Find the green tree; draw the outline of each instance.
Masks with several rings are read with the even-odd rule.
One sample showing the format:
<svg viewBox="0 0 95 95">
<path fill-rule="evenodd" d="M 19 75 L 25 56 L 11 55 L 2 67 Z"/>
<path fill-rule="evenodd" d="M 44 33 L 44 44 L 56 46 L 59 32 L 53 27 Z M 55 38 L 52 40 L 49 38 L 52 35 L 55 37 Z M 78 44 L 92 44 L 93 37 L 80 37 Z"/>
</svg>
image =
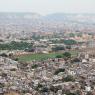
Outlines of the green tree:
<svg viewBox="0 0 95 95">
<path fill-rule="evenodd" d="M 31 43 L 23 42 L 18 42 L 12 41 L 12 42 L 4 44 L 0 44 L 0 50 L 25 50 L 26 48 L 30 49 L 28 48 L 32 48 L 32 44 Z"/>
<path fill-rule="evenodd" d="M 65 48 L 61 46 L 57 46 L 51 49 L 56 52 L 56 51 L 65 50 Z"/>
<path fill-rule="evenodd" d="M 56 75 L 60 73 L 61 72 L 65 72 L 65 69 L 64 68 L 60 68 L 56 70 L 54 74 Z"/>
<path fill-rule="evenodd" d="M 5 53 L 1 53 L 3 54 L 0 54 L 0 56 L 4 57 L 8 57 L 9 56 Z"/>
<path fill-rule="evenodd" d="M 75 78 L 73 76 L 69 75 L 67 77 L 63 78 L 63 81 L 66 82 L 73 81 L 71 82 L 75 81 Z"/>
<path fill-rule="evenodd" d="M 32 69 L 34 69 L 38 67 L 38 65 L 37 64 L 33 64 L 32 67 Z"/>
<path fill-rule="evenodd" d="M 69 40 L 65 40 L 62 42 L 66 45 L 74 45 L 78 43 L 74 40 L 70 39 Z"/>
<path fill-rule="evenodd" d="M 71 58 L 71 53 L 67 52 L 65 52 L 64 54 L 63 52 L 63 57 L 66 58 Z"/>
<path fill-rule="evenodd" d="M 56 58 L 62 58 L 62 55 L 57 55 Z"/>
<path fill-rule="evenodd" d="M 70 37 L 75 37 L 75 34 L 74 33 L 70 33 L 69 36 Z"/>
</svg>

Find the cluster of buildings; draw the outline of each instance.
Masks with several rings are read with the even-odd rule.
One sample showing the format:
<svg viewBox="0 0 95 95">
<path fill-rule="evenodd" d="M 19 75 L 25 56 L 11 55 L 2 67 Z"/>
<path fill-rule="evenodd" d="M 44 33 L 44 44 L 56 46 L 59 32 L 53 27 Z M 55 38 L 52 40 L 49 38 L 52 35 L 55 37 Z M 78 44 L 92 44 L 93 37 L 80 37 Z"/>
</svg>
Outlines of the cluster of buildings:
<svg viewBox="0 0 95 95">
<path fill-rule="evenodd" d="M 94 53 L 91 53 L 95 50 L 93 48 L 92 52 L 91 49 L 89 50 L 81 51 L 77 57 L 75 57 L 67 59 L 59 58 L 49 59 L 42 61 L 21 62 L 20 63 L 9 58 L 5 57 L 0 57 L 0 95 L 5 95 L 9 93 L 15 93 L 18 95 L 95 95 L 95 58 Z"/>
<path fill-rule="evenodd" d="M 2 16 L 0 19 L 1 23 L 0 24 L 0 44 L 8 44 L 12 42 L 12 41 L 19 42 L 26 42 L 30 44 L 32 44 L 31 48 L 27 48 L 23 50 L 4 50 L 6 51 L 0 50 L 1 55 L 2 54 L 9 54 L 7 55 L 13 54 L 14 56 L 17 55 L 23 55 L 43 53 L 59 52 L 59 51 L 62 52 L 71 50 L 72 51 L 76 51 L 77 49 L 78 55 L 70 58 L 48 58 L 47 60 L 39 61 L 21 62 L 15 61 L 10 57 L 0 55 L 0 95 L 95 95 L 95 28 L 93 23 L 85 24 L 80 22 L 80 23 L 76 21 L 72 22 L 72 20 L 68 22 L 69 21 L 63 22 L 65 21 L 44 21 L 37 19 L 37 20 L 21 18 L 11 17 L 10 19 Z M 67 40 L 68 41 L 72 40 L 76 42 L 76 44 L 71 44 L 69 41 L 69 44 L 64 43 L 64 39 L 65 41 Z M 54 51 L 53 52 L 53 48 L 56 48 L 57 46 L 58 51 Z"/>
</svg>

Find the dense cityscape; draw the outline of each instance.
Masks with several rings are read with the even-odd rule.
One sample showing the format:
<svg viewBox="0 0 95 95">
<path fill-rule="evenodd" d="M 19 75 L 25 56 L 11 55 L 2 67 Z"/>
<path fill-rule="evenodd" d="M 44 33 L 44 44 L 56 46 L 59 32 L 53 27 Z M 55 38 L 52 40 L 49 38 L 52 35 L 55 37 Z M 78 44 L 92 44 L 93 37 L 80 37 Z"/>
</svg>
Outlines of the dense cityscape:
<svg viewBox="0 0 95 95">
<path fill-rule="evenodd" d="M 35 13 L 0 13 L 0 95 L 95 95 L 95 15 L 93 14 L 66 14 L 58 13 L 45 16 Z"/>
</svg>

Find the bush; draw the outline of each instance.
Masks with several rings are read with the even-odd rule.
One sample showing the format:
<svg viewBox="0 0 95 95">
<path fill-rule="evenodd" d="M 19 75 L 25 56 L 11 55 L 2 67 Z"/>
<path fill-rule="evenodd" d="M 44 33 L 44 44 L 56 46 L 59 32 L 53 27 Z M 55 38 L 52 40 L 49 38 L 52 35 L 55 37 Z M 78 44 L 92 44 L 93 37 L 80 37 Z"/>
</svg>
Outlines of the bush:
<svg viewBox="0 0 95 95">
<path fill-rule="evenodd" d="M 67 52 L 65 52 L 64 54 L 63 52 L 63 57 L 66 58 L 71 58 L 71 53 Z"/>
<path fill-rule="evenodd" d="M 38 67 L 37 63 L 36 65 L 35 63 L 33 66 L 32 64 L 32 69 L 34 69 Z"/>
<path fill-rule="evenodd" d="M 43 93 L 44 92 L 48 92 L 48 88 L 47 87 L 43 87 L 41 91 Z"/>
<path fill-rule="evenodd" d="M 3 54 L 0 54 L 0 56 L 4 57 L 8 57 L 9 56 L 5 53 L 1 53 Z"/>
<path fill-rule="evenodd" d="M 56 75 L 60 73 L 60 72 L 64 72 L 66 70 L 62 68 L 58 69 L 57 69 L 54 74 Z"/>
<path fill-rule="evenodd" d="M 75 81 L 74 77 L 70 75 L 66 76 L 68 77 L 63 78 L 63 81 L 66 82 L 73 81 L 71 82 Z"/>
<path fill-rule="evenodd" d="M 71 47 L 72 46 L 68 45 L 67 44 L 66 49 L 71 49 Z"/>
<path fill-rule="evenodd" d="M 78 58 L 75 58 L 71 61 L 74 62 L 80 62 L 82 61 Z"/>
<path fill-rule="evenodd" d="M 78 43 L 74 40 L 70 39 L 71 40 L 65 40 L 63 41 L 65 45 L 74 45 Z"/>
<path fill-rule="evenodd" d="M 57 55 L 56 58 L 62 58 L 62 55 Z"/>
<path fill-rule="evenodd" d="M 51 49 L 56 52 L 56 51 L 65 50 L 65 48 L 61 46 L 57 46 Z"/>
</svg>

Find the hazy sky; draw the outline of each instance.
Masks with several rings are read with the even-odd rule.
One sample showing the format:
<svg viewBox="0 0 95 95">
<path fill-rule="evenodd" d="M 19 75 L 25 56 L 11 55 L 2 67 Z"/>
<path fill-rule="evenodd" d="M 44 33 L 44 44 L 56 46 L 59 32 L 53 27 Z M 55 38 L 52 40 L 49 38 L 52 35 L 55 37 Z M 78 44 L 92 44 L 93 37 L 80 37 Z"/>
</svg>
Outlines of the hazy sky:
<svg viewBox="0 0 95 95">
<path fill-rule="evenodd" d="M 47 14 L 59 12 L 68 13 L 95 13 L 95 0 L 0 0 L 0 11 L 3 12 L 36 12 L 44 15 Z"/>
</svg>

